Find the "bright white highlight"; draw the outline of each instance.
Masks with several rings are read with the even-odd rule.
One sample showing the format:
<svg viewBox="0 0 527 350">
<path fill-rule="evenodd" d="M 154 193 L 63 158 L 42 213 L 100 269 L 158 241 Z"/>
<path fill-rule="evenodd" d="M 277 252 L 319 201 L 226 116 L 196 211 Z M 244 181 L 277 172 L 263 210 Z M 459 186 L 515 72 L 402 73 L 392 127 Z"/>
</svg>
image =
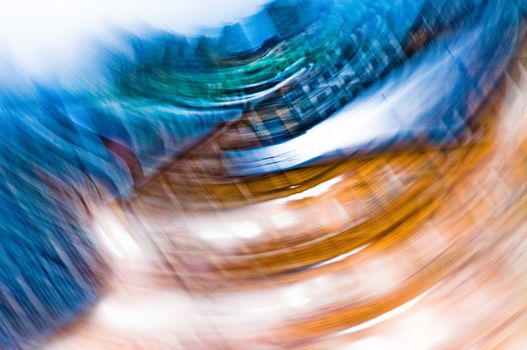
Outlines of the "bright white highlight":
<svg viewBox="0 0 527 350">
<path fill-rule="evenodd" d="M 256 12 L 268 0 L 248 0 L 244 1 L 234 0 L 196 0 L 192 1 L 176 0 L 72 0 L 0 0 L 0 52 L 32 75 L 40 77 L 47 76 L 65 67 L 72 68 L 75 64 L 79 64 L 78 60 L 91 51 L 89 39 L 95 37 L 108 37 L 112 27 L 119 27 L 136 32 L 147 26 L 189 34 L 193 33 L 205 26 L 219 26 L 223 23 L 232 22 Z M 1 57 L 0 64 L 5 57 Z"/>
</svg>

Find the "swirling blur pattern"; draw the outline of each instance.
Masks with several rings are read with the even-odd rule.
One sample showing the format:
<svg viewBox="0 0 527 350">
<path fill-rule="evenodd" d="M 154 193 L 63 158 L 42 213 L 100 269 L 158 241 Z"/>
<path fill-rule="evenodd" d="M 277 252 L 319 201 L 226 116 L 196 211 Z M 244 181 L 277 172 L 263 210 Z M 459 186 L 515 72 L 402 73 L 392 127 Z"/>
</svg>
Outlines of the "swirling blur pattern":
<svg viewBox="0 0 527 350">
<path fill-rule="evenodd" d="M 1 140 L 0 145 L 0 228 L 0 349 L 398 349 L 489 348 L 523 349 L 527 344 L 526 224 L 527 220 L 527 112 L 524 102 L 527 91 L 525 0 L 272 0 L 247 17 L 188 36 L 154 28 L 138 33 L 115 28 L 113 42 L 96 42 L 81 77 L 43 82 L 23 74 L 11 61 L 2 62 L 0 81 Z"/>
</svg>

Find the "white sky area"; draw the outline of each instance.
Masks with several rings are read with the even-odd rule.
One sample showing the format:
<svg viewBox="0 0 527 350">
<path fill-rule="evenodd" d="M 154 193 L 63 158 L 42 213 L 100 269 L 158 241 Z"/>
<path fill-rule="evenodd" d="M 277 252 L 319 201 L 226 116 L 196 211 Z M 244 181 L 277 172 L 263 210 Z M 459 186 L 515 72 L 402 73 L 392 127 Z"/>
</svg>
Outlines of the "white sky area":
<svg viewBox="0 0 527 350">
<path fill-rule="evenodd" d="M 262 4 L 269 2 L 269 0 L 97 0 L 0 0 L 0 64 L 7 62 L 13 64 L 32 76 L 41 77 L 74 67 L 90 49 L 90 40 L 97 38 L 101 40 L 109 39 L 112 28 L 119 27 L 136 33 L 146 26 L 189 34 L 194 33 L 205 26 L 218 26 L 250 15 L 258 10 Z"/>
</svg>

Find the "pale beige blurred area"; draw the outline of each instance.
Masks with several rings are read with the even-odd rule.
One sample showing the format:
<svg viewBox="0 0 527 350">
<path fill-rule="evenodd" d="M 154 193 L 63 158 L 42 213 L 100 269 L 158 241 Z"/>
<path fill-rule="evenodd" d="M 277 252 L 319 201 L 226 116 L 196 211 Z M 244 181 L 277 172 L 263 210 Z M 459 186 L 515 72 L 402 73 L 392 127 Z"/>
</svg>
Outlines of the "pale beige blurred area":
<svg viewBox="0 0 527 350">
<path fill-rule="evenodd" d="M 521 54 L 511 65 L 509 73 L 481 113 L 480 136 L 455 150 L 426 159 L 441 165 L 459 167 L 433 173 L 434 179 L 398 210 L 411 213 L 402 223 L 390 228 L 385 234 L 361 239 L 369 230 L 350 230 L 353 225 L 360 225 L 361 208 L 368 203 L 368 213 L 381 204 L 348 193 L 358 190 L 355 172 L 343 172 L 297 193 L 238 206 L 197 211 L 182 208 L 175 194 L 96 209 L 93 232 L 112 268 L 110 281 L 102 298 L 93 310 L 72 327 L 46 341 L 43 346 L 47 350 L 92 349 L 361 349 L 524 349 L 527 345 L 527 194 L 527 62 Z M 386 188 L 378 193 L 392 195 L 388 202 L 410 190 L 411 179 L 424 177 L 412 167 L 421 165 L 418 158 L 408 157 L 414 162 L 398 162 L 400 169 L 363 165 L 375 171 L 364 174 L 381 177 Z M 344 246 L 336 250 L 320 242 L 346 233 Z M 371 225 L 396 218 L 379 213 Z M 156 184 L 167 193 L 166 184 Z M 460 158 L 462 163 L 447 160 Z"/>
</svg>

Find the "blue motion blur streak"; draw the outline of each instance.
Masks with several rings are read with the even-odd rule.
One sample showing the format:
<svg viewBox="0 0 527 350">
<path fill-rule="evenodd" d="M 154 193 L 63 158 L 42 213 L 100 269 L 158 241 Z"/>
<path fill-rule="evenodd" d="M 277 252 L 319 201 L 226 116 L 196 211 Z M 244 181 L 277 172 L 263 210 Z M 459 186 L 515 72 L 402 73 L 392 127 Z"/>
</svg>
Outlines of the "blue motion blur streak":
<svg viewBox="0 0 527 350">
<path fill-rule="evenodd" d="M 501 75 L 516 47 L 519 38 L 517 28 L 520 18 L 518 7 L 507 5 L 501 0 L 489 2 L 473 13 L 466 26 L 446 35 L 421 54 L 407 62 L 403 68 L 394 72 L 330 118 L 308 130 L 304 134 L 286 142 L 261 148 L 225 152 L 230 164 L 229 170 L 233 176 L 255 176 L 305 166 L 321 160 L 340 158 L 359 153 L 377 152 L 402 141 L 409 142 L 425 135 L 433 142 L 446 143 L 454 140 L 465 131 L 472 115 L 477 109 Z M 504 10 L 496 12 L 496 7 Z"/>
<path fill-rule="evenodd" d="M 142 90 L 138 79 L 135 96 L 123 96 L 119 89 L 73 92 L 20 83 L 18 92 L 3 90 L 0 96 L 0 106 L 2 138 L 0 144 L 0 218 L 2 237 L 0 241 L 0 349 L 20 348 L 29 341 L 53 331 L 79 315 L 100 293 L 105 266 L 86 233 L 91 214 L 85 205 L 85 198 L 96 200 L 100 197 L 122 198 L 133 194 L 134 182 L 155 174 L 161 165 L 179 155 L 220 125 L 238 120 L 247 109 L 247 96 L 237 96 L 232 103 L 204 100 L 193 106 L 159 97 L 170 96 L 174 86 L 168 91 L 156 91 L 151 86 Z M 525 1 L 495 0 L 483 1 L 413 0 L 381 1 L 356 0 L 347 2 L 338 2 L 341 10 L 356 11 L 356 25 L 374 9 L 378 16 L 361 29 L 382 27 L 401 43 L 405 41 L 410 30 L 420 21 L 431 27 L 448 25 L 448 18 L 459 18 L 458 8 L 475 7 L 471 15 L 399 67 L 388 64 L 382 68 L 394 69 L 386 77 L 369 68 L 372 62 L 359 62 L 370 74 L 355 72 L 367 76 L 361 84 L 362 93 L 339 111 L 284 142 L 261 148 L 225 152 L 232 166 L 229 170 L 232 176 L 260 175 L 294 168 L 323 159 L 342 157 L 365 151 L 377 151 L 400 141 L 410 142 L 418 135 L 426 135 L 435 143 L 449 142 L 463 132 L 476 106 L 468 106 L 468 100 L 480 104 L 499 77 L 518 41 L 519 7 L 523 12 L 527 7 Z M 329 1 L 278 0 L 258 14 L 238 24 L 226 26 L 218 36 L 210 40 L 189 40 L 180 55 L 167 63 L 166 51 L 145 71 L 163 76 L 162 64 L 181 71 L 207 72 L 215 67 L 212 58 L 235 59 L 257 52 L 303 32 L 323 12 L 335 4 Z M 258 98 L 279 91 L 284 79 L 279 75 L 259 86 L 261 90 L 250 96 L 258 109 Z M 141 62 L 133 61 L 116 75 L 108 77 L 109 85 L 116 86 L 126 73 Z M 145 39 L 134 43 L 140 55 L 147 56 L 156 53 Z M 364 47 L 372 43 L 367 40 L 383 33 L 360 32 Z M 376 50 L 372 51 L 365 59 L 374 59 Z M 19 79 L 14 74 L 1 79 Z M 382 80 L 371 85 L 373 78 Z M 174 35 L 171 40 L 184 40 Z"/>
</svg>

